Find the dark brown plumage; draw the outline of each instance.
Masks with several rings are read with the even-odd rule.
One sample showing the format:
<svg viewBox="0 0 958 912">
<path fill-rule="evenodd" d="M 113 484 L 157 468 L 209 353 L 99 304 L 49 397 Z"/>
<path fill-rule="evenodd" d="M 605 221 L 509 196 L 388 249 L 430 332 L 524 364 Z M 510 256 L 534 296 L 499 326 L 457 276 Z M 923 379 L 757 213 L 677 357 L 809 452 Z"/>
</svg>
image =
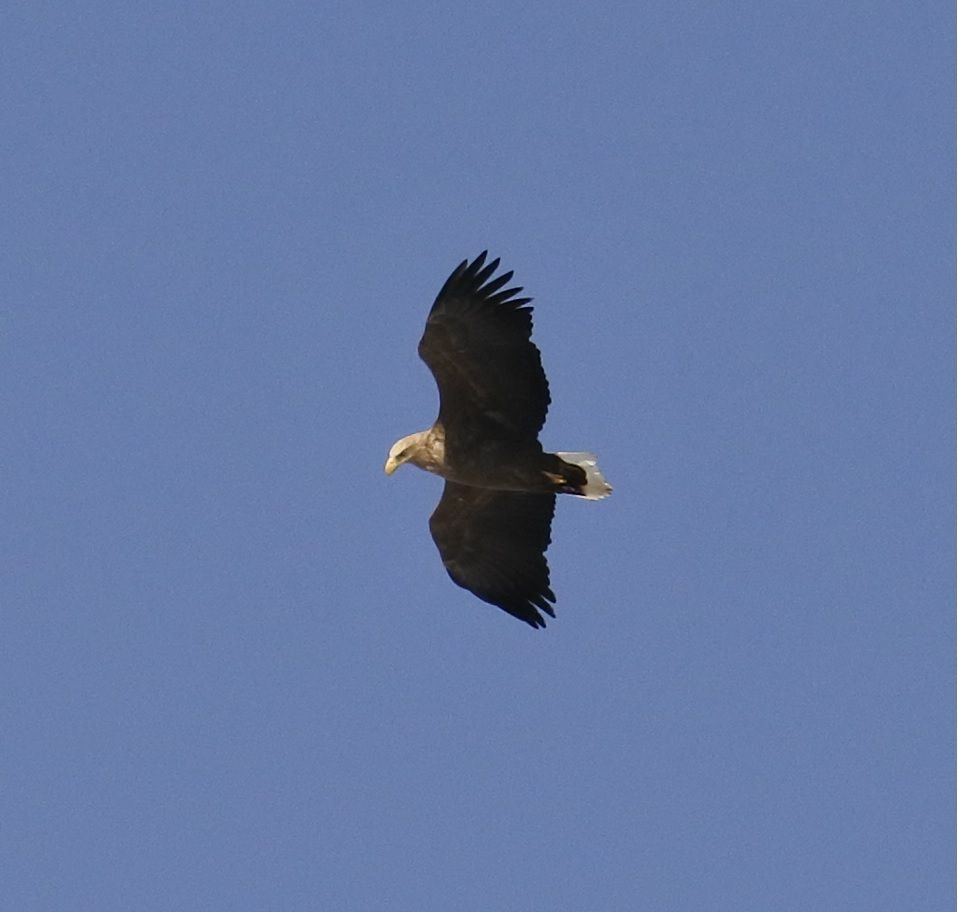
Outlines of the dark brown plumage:
<svg viewBox="0 0 958 912">
<path fill-rule="evenodd" d="M 418 352 L 435 377 L 440 393 L 439 416 L 431 429 L 403 438 L 392 447 L 385 467 L 388 474 L 407 461 L 447 479 L 443 495 L 430 520 L 430 530 L 451 579 L 474 594 L 536 628 L 546 626 L 541 612 L 555 617 L 546 555 L 557 492 L 598 499 L 611 491 L 595 464 L 595 457 L 587 453 L 545 453 L 538 439 L 551 399 L 538 348 L 531 341 L 532 317 L 531 298 L 518 296 L 522 287 L 506 287 L 514 274 L 510 271 L 494 278 L 499 259 L 487 263 L 485 251 L 470 263 L 464 260 L 447 279 L 430 310 Z"/>
</svg>

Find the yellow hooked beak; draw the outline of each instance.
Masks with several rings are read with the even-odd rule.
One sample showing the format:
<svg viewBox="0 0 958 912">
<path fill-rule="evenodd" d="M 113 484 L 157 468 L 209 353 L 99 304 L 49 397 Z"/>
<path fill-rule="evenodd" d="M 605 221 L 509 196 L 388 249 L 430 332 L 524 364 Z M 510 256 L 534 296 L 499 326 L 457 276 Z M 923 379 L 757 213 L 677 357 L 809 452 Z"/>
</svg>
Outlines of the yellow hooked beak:
<svg viewBox="0 0 958 912">
<path fill-rule="evenodd" d="M 401 463 L 393 457 L 389 456 L 385 464 L 384 469 L 386 475 L 392 475 Z"/>
</svg>

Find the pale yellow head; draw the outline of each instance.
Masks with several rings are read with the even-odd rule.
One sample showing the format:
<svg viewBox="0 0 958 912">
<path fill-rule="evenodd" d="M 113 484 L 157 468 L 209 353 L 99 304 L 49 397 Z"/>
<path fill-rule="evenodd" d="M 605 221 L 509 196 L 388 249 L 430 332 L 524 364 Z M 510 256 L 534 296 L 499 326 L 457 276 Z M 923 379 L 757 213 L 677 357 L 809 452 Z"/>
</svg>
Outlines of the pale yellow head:
<svg viewBox="0 0 958 912">
<path fill-rule="evenodd" d="M 391 475 L 398 467 L 412 458 L 421 442 L 425 432 L 418 433 L 406 436 L 398 441 L 390 448 L 384 468 L 386 474 Z"/>
</svg>

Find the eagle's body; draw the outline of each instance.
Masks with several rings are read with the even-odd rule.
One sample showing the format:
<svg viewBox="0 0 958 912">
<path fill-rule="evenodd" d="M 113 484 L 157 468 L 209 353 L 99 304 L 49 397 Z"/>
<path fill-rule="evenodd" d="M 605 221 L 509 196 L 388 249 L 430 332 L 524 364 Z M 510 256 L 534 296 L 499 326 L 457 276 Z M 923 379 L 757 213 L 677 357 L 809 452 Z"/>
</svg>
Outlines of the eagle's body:
<svg viewBox="0 0 958 912">
<path fill-rule="evenodd" d="M 492 279 L 500 260 L 485 265 L 485 251 L 470 264 L 464 260 L 449 277 L 431 309 L 418 351 L 433 373 L 440 391 L 440 413 L 432 428 L 404 437 L 391 448 L 385 469 L 388 475 L 406 461 L 447 479 L 442 499 L 430 520 L 430 531 L 453 581 L 535 627 L 546 625 L 539 609 L 554 617 L 546 553 L 557 492 L 598 499 L 611 492 L 589 453 L 545 453 L 537 439 L 551 399 L 539 352 L 531 340 L 531 299 L 515 297 L 521 288 L 501 289 L 512 277 L 511 271 Z"/>
<path fill-rule="evenodd" d="M 446 445 L 444 428 L 438 421 L 433 427 L 401 439 L 389 454 L 398 464 L 408 461 L 424 470 L 460 484 L 501 491 L 533 492 L 546 494 L 559 493 L 584 494 L 580 489 L 587 484 L 586 473 L 581 467 L 564 462 L 557 454 L 544 453 L 540 445 L 524 445 L 520 442 L 491 439 L 476 442 L 476 446 L 459 451 Z M 405 458 L 397 458 L 405 453 Z"/>
</svg>

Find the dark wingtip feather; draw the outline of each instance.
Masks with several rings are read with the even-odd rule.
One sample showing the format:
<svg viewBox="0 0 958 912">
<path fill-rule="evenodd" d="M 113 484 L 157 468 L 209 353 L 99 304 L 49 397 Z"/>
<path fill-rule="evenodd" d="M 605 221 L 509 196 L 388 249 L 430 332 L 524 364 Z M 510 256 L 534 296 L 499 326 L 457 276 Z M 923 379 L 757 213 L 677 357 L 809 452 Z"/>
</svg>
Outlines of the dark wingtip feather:
<svg viewBox="0 0 958 912">
<path fill-rule="evenodd" d="M 554 607 L 548 603 L 543 597 L 537 597 L 534 601 L 537 607 L 553 618 L 555 618 L 555 614 Z"/>
<path fill-rule="evenodd" d="M 552 619 L 556 617 L 554 606 L 550 602 L 555 602 L 555 596 L 547 585 L 542 592 L 518 597 L 517 601 L 508 606 L 501 603 L 498 604 L 511 614 L 525 621 L 535 628 L 546 628 L 546 620 L 539 612 L 543 612 Z"/>
<path fill-rule="evenodd" d="M 528 624 L 534 629 L 546 629 L 546 621 L 535 609 L 531 609 L 528 614 L 524 614 L 519 618 Z"/>
<path fill-rule="evenodd" d="M 486 283 L 482 290 L 487 296 L 491 297 L 496 292 L 512 278 L 514 273 L 511 270 L 506 272 Z"/>
<path fill-rule="evenodd" d="M 477 289 L 481 289 L 484 284 L 493 274 L 498 267 L 500 261 L 497 257 L 489 263 L 480 271 L 475 276 L 474 282 Z"/>
<path fill-rule="evenodd" d="M 433 306 L 434 310 L 448 296 L 468 296 L 479 302 L 497 307 L 508 303 L 508 309 L 513 310 L 528 304 L 533 300 L 529 297 L 515 298 L 523 289 L 522 285 L 502 289 L 513 278 L 513 271 L 508 271 L 498 276 L 494 275 L 501 262 L 498 257 L 486 263 L 488 251 L 484 250 L 471 261 L 463 260 L 449 276 L 439 293 Z"/>
<path fill-rule="evenodd" d="M 486 300 L 491 304 L 498 305 L 508 302 L 513 306 L 516 302 L 512 300 L 513 296 L 517 294 L 523 290 L 522 286 L 518 286 L 509 288 L 489 296 Z M 525 299 L 518 299 L 521 301 L 531 301 L 530 297 Z"/>
</svg>

